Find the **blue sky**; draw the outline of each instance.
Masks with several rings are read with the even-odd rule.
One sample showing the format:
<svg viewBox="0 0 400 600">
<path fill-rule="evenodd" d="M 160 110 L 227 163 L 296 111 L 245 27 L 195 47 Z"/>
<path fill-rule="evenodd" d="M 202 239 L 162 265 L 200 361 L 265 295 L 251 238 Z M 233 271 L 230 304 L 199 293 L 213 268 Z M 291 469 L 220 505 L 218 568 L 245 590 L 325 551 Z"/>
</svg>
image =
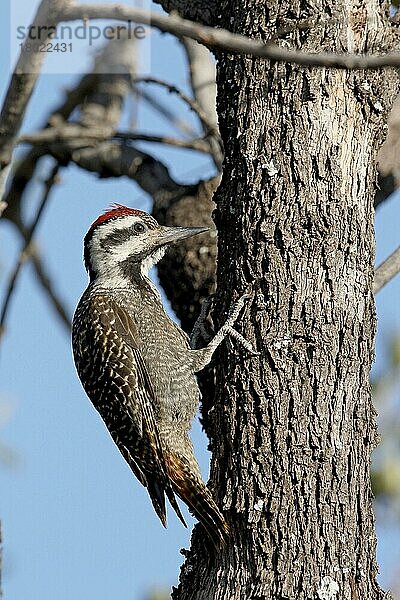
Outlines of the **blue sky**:
<svg viewBox="0 0 400 600">
<path fill-rule="evenodd" d="M 163 529 L 154 513 L 146 492 L 134 478 L 106 433 L 103 424 L 82 390 L 73 366 L 69 338 L 51 311 L 28 266 L 21 276 L 9 316 L 7 331 L 0 345 L 0 403 L 9 407 L 10 415 L 6 422 L 0 422 L 0 439 L 17 452 L 20 461 L 13 469 L 0 465 L 0 514 L 3 522 L 4 550 L 4 591 L 6 600 L 68 600 L 72 597 L 81 598 L 140 600 L 153 584 L 169 586 L 176 583 L 182 558 L 178 549 L 188 545 L 190 531 L 185 530 L 170 511 L 168 531 Z M 71 312 L 87 283 L 82 261 L 82 239 L 89 225 L 104 208 L 114 201 L 150 210 L 150 201 L 135 184 L 127 180 L 98 180 L 75 167 L 62 171 L 62 180 L 53 195 L 38 230 L 38 240 L 59 292 Z M 180 46 L 172 37 L 155 33 L 152 37 L 151 66 L 154 74 L 187 89 L 184 59 Z M 37 130 L 74 77 L 67 74 L 41 76 L 23 126 L 25 131 Z M 192 182 L 212 174 L 212 167 L 206 158 L 176 150 L 146 145 L 147 149 L 167 163 L 173 175 L 181 181 Z M 379 322 L 376 368 L 380 368 L 385 341 L 395 329 L 400 329 L 400 311 L 394 300 L 400 293 L 399 278 L 380 293 L 377 300 Z M 399 199 L 387 203 L 377 216 L 377 260 L 381 260 L 398 245 Z M 399 528 L 390 522 L 379 526 L 379 555 L 383 581 L 387 582 L 400 558 Z M 19 248 L 13 229 L 8 223 L 0 223 L 0 286 L 2 291 Z M 138 110 L 143 129 L 154 133 L 171 133 L 162 120 L 141 105 Z M 192 437 L 206 478 L 208 470 L 206 441 L 196 421 Z M 9 73 L 7 27 L 4 21 L 0 58 L 1 73 Z M 32 182 L 28 212 L 32 214 L 40 196 L 41 182 Z M 181 113 L 186 109 L 167 95 L 165 99 Z M 3 95 L 7 82 L 3 76 L 0 90 Z M 16 8 L 24 6 L 22 0 L 13 0 Z"/>
</svg>

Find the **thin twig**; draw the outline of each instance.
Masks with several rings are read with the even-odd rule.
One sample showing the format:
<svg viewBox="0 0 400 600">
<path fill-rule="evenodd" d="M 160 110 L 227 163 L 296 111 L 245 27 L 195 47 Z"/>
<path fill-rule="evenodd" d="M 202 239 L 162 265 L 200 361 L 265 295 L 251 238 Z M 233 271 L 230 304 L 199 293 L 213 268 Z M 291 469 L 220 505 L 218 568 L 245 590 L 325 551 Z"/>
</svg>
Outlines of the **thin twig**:
<svg viewBox="0 0 400 600">
<path fill-rule="evenodd" d="M 99 144 L 94 148 L 83 148 L 79 150 L 70 151 L 65 153 L 65 160 L 72 161 L 80 167 L 88 171 L 97 173 L 101 177 L 119 177 L 126 176 L 137 183 L 141 189 L 150 195 L 154 201 L 159 201 L 162 197 L 165 201 L 178 198 L 188 191 L 188 186 L 177 183 L 171 176 L 166 166 L 159 160 L 133 146 L 120 143 L 104 142 Z M 52 152 L 57 160 L 55 148 L 50 146 Z"/>
<path fill-rule="evenodd" d="M 4 334 L 5 328 L 5 322 L 12 297 L 15 290 L 16 283 L 20 272 L 23 266 L 31 255 L 31 245 L 34 234 L 50 195 L 53 185 L 56 183 L 59 169 L 58 162 L 53 168 L 49 176 L 45 182 L 45 186 L 44 193 L 35 217 L 27 233 L 24 245 L 21 251 L 13 272 L 10 277 L 5 297 L 0 315 L 0 337 Z"/>
<path fill-rule="evenodd" d="M 66 92 L 66 96 L 61 104 L 50 115 L 44 127 L 49 127 L 66 121 L 77 106 L 81 104 L 81 122 L 86 125 L 96 119 L 104 126 L 108 125 L 113 131 L 113 124 L 118 121 L 122 108 L 122 99 L 129 91 L 129 86 L 127 73 L 134 73 L 133 67 L 135 59 L 133 52 L 125 53 L 123 55 L 120 65 L 123 69 L 124 73 L 112 76 L 113 84 L 110 89 L 110 76 L 107 71 L 103 74 L 96 72 L 85 74 L 73 89 Z M 34 148 L 23 157 L 15 167 L 10 187 L 5 198 L 9 206 L 3 215 L 18 226 L 22 224 L 21 215 L 21 199 L 27 184 L 32 179 L 38 161 L 44 153 Z M 110 55 L 115 54 L 115 39 L 110 42 L 95 59 L 93 69 L 98 68 L 100 61 L 105 60 L 110 66 Z M 73 0 L 51 0 L 51 19 L 61 20 L 60 13 L 60 5 L 64 7 Z M 12 98 L 15 91 L 10 83 L 10 88 L 6 94 Z M 118 40 L 118 47 L 122 52 L 126 41 Z M 104 93 L 109 99 L 106 106 L 101 103 Z M 14 99 L 11 107 L 13 111 L 17 111 L 18 105 Z M 2 135 L 3 112 L 0 121 L 0 132 Z M 0 159 L 1 157 L 1 143 L 0 144 Z M 1 135 L 1 142 L 3 142 L 3 136 Z M 45 26 L 43 30 L 49 30 Z M 126 82 L 124 86 L 121 82 Z"/>
<path fill-rule="evenodd" d="M 82 146 L 93 140 L 104 140 L 110 138 L 110 128 L 103 129 L 102 127 L 94 128 L 87 128 L 77 123 L 64 122 L 54 127 L 48 127 L 33 133 L 20 136 L 18 139 L 18 144 L 45 145 L 59 143 L 65 143 L 72 140 L 82 140 Z"/>
<path fill-rule="evenodd" d="M 41 158 L 46 152 L 38 147 L 34 147 L 22 157 L 14 167 L 9 188 L 4 198 L 9 206 L 3 215 L 19 226 L 21 222 L 21 199 L 29 182 L 34 179 L 35 171 L 37 165 Z M 90 90 L 94 89 L 98 82 L 98 75 L 92 73 L 83 76 L 75 88 L 67 91 L 64 100 L 50 115 L 44 124 L 43 129 L 63 120 L 66 121 L 78 105 L 82 103 L 85 97 L 89 94 Z"/>
<path fill-rule="evenodd" d="M 218 171 L 221 171 L 223 157 L 222 142 L 217 123 L 210 120 L 207 114 L 196 100 L 188 96 L 181 90 L 174 85 L 167 82 L 161 79 L 152 77 L 143 77 L 135 79 L 135 83 L 143 82 L 158 85 L 165 88 L 171 93 L 177 94 L 179 98 L 181 98 L 198 117 L 201 123 L 206 138 L 208 138 L 208 148 L 207 152 L 211 155 Z"/>
<path fill-rule="evenodd" d="M 131 21 L 154 27 L 177 36 L 187 36 L 207 46 L 238 54 L 245 54 L 278 61 L 283 61 L 309 67 L 323 67 L 353 70 L 376 69 L 384 67 L 395 67 L 400 66 L 400 52 L 392 52 L 381 55 L 370 55 L 340 54 L 323 52 L 319 53 L 310 53 L 284 48 L 272 42 L 265 42 L 254 39 L 222 29 L 201 25 L 175 15 L 165 15 L 161 13 L 151 12 L 145 9 L 128 7 L 119 4 L 94 4 L 90 5 L 71 6 L 63 11 L 62 20 L 66 21 L 79 20 L 111 19 L 119 21 Z"/>
<path fill-rule="evenodd" d="M 52 283 L 52 281 L 48 274 L 47 274 L 38 250 L 33 240 L 30 247 L 31 249 L 31 259 L 37 278 L 38 282 L 41 286 L 49 300 L 56 313 L 67 330 L 68 332 L 71 327 L 71 317 L 68 313 L 63 303 L 57 294 Z"/>
<path fill-rule="evenodd" d="M 374 294 L 376 294 L 390 281 L 400 272 L 400 247 L 398 247 L 384 262 L 379 265 L 375 271 L 373 290 Z"/>
<path fill-rule="evenodd" d="M 156 111 L 161 115 L 171 124 L 178 129 L 184 134 L 193 136 L 195 133 L 194 129 L 186 122 L 179 117 L 171 110 L 166 106 L 163 105 L 159 100 L 155 98 L 143 88 L 135 87 L 134 92 L 140 96 L 144 100 Z"/>
<path fill-rule="evenodd" d="M 215 124 L 210 121 L 207 114 L 202 108 L 197 101 L 190 97 L 174 85 L 159 78 L 151 77 L 141 77 L 135 79 L 133 83 L 149 83 L 157 85 L 167 89 L 169 93 L 175 94 L 185 102 L 189 107 L 198 117 L 204 129 L 207 134 L 214 133 L 216 129 Z"/>
<path fill-rule="evenodd" d="M 161 143 L 181 148 L 189 149 L 209 154 L 210 150 L 209 146 L 203 138 L 199 138 L 188 140 L 183 140 L 167 136 L 160 136 L 147 134 L 138 132 L 134 133 L 126 132 L 115 132 L 114 138 L 126 141 L 141 141 L 157 143 Z"/>
<path fill-rule="evenodd" d="M 93 140 L 100 141 L 119 139 L 126 141 L 140 141 L 156 143 L 161 143 L 181 148 L 189 149 L 209 154 L 210 150 L 209 144 L 202 138 L 198 138 L 190 140 L 182 140 L 167 136 L 160 136 L 136 132 L 116 132 L 110 136 L 105 134 L 103 130 L 89 129 L 76 124 L 66 123 L 62 127 L 52 128 L 46 128 L 37 132 L 20 136 L 18 140 L 18 144 L 45 145 L 63 145 L 69 141 L 74 141 L 79 142 L 79 147 L 84 147 Z"/>
</svg>

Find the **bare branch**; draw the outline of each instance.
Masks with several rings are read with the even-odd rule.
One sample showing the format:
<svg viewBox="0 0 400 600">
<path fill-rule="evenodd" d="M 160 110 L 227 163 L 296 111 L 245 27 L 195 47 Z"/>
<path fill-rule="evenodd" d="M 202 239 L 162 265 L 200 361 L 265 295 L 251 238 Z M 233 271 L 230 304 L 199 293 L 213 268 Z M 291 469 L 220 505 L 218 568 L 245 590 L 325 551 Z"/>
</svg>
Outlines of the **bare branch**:
<svg viewBox="0 0 400 600">
<path fill-rule="evenodd" d="M 139 132 L 116 132 L 110 136 L 103 130 L 94 128 L 90 129 L 83 127 L 78 124 L 65 123 L 61 126 L 52 128 L 47 128 L 34 133 L 21 136 L 18 139 L 18 143 L 27 143 L 33 145 L 47 146 L 56 144 L 65 145 L 66 142 L 71 141 L 75 142 L 79 148 L 83 148 L 88 145 L 92 145 L 93 141 L 104 141 L 108 139 L 120 139 L 124 141 L 142 141 L 156 143 L 161 143 L 181 148 L 193 150 L 208 154 L 210 150 L 209 144 L 204 139 L 200 138 L 189 140 L 183 140 L 166 136 L 160 136 L 147 134 Z"/>
<path fill-rule="evenodd" d="M 63 103 L 55 109 L 46 122 L 44 129 L 52 127 L 56 128 L 62 126 L 77 106 L 81 104 L 81 124 L 88 128 L 93 125 L 98 128 L 98 124 L 102 123 L 104 137 L 111 136 L 120 119 L 124 95 L 129 94 L 131 78 L 134 74 L 135 63 L 134 42 L 125 38 L 121 38 L 117 40 L 111 40 L 97 57 L 94 66 L 94 72 L 83 76 L 75 88 L 69 91 Z M 21 198 L 29 182 L 32 178 L 38 161 L 48 151 L 43 147 L 37 147 L 28 152 L 19 163 L 15 172 L 12 183 L 5 199 L 9 206 L 3 215 L 23 230 L 20 211 Z M 124 73 L 114 73 L 116 64 L 119 70 L 124 66 Z M 104 75 L 101 71 L 108 72 Z"/>
<path fill-rule="evenodd" d="M 153 77 L 140 77 L 135 80 L 135 83 L 141 83 L 141 82 L 154 84 L 164 88 L 169 92 L 178 95 L 198 117 L 206 133 L 211 133 L 216 129 L 216 124 L 211 122 L 208 118 L 208 116 L 197 101 L 191 98 L 181 90 L 174 85 L 161 79 Z"/>
<path fill-rule="evenodd" d="M 45 269 L 40 253 L 33 240 L 32 240 L 30 248 L 32 265 L 33 265 L 37 278 L 38 282 L 41 286 L 56 313 L 67 330 L 69 331 L 71 327 L 71 318 L 63 302 L 59 297 L 54 287 L 51 279 Z"/>
<path fill-rule="evenodd" d="M 80 109 L 80 124 L 89 129 L 99 129 L 99 123 L 104 132 L 108 131 L 107 137 L 112 135 L 120 122 L 124 101 L 131 89 L 131 81 L 136 71 L 136 62 L 135 41 L 129 38 L 126 29 L 121 38 L 110 40 L 97 57 L 94 66 L 94 72 L 98 74 L 95 87 L 88 94 Z"/>
<path fill-rule="evenodd" d="M 307 53 L 282 47 L 270 41 L 264 42 L 225 30 L 207 26 L 203 26 L 198 23 L 181 18 L 175 15 L 166 16 L 160 13 L 150 12 L 144 9 L 127 7 L 113 4 L 94 4 L 68 7 L 63 13 L 63 21 L 80 20 L 110 19 L 124 21 L 131 21 L 154 27 L 180 37 L 185 36 L 195 40 L 209 47 L 237 54 L 247 54 L 277 61 L 282 61 L 310 67 L 323 67 L 353 70 L 376 69 L 384 67 L 395 67 L 400 66 L 400 52 L 392 52 L 381 55 L 340 54 L 323 52 L 319 53 Z"/>
<path fill-rule="evenodd" d="M 15 171 L 12 175 L 11 183 L 5 196 L 3 201 L 8 205 L 3 213 L 2 217 L 9 220 L 18 227 L 23 227 L 21 212 L 21 199 L 29 183 L 34 180 L 35 170 L 40 159 L 45 153 L 44 148 L 38 147 L 34 147 L 15 164 Z"/>
<path fill-rule="evenodd" d="M 7 163 L 2 169 L 0 165 L 0 201 L 2 201 L 4 194 L 8 177 L 9 174 L 11 169 L 11 162 Z M 1 153 L 1 148 L 0 151 Z"/>
<path fill-rule="evenodd" d="M 382 263 L 378 267 L 375 271 L 373 290 L 374 294 L 376 294 L 390 281 L 400 272 L 400 246 Z"/>
<path fill-rule="evenodd" d="M 207 117 L 207 121 L 217 127 L 218 121 L 216 107 L 216 69 L 215 62 L 210 52 L 207 48 L 195 41 L 189 38 L 183 38 L 182 43 L 185 50 L 188 62 L 190 81 L 194 99 L 201 108 Z"/>
<path fill-rule="evenodd" d="M 126 176 L 135 181 L 143 190 L 154 198 L 171 198 L 180 197 L 188 187 L 177 184 L 171 177 L 168 170 L 164 164 L 136 148 L 116 143 L 105 142 L 93 148 L 86 148 L 69 151 L 69 159 L 86 170 L 98 173 L 100 177 L 115 177 Z"/>
<path fill-rule="evenodd" d="M 196 100 L 189 97 L 181 90 L 174 85 L 158 78 L 150 77 L 143 77 L 136 79 L 137 83 L 142 82 L 155 84 L 165 88 L 171 93 L 177 94 L 189 107 L 198 117 L 201 123 L 207 139 L 209 140 L 208 149 L 213 158 L 218 171 L 221 171 L 223 156 L 222 147 L 222 143 L 216 121 L 210 121 L 207 114 Z"/>
<path fill-rule="evenodd" d="M 23 44 L 18 61 L 11 79 L 5 98 L 0 116 L 0 134 L 1 138 L 0 153 L 0 199 L 2 198 L 5 188 L 7 172 L 4 172 L 10 164 L 16 137 L 20 128 L 27 106 L 35 85 L 45 55 L 37 50 L 28 52 L 27 45 L 31 42 L 27 36 Z M 45 42 L 49 34 L 49 26 L 57 24 L 61 10 L 67 9 L 71 4 L 73 0 L 42 0 L 37 11 L 33 24 L 38 32 L 38 41 Z"/>
<path fill-rule="evenodd" d="M 137 182 L 140 187 L 154 198 L 167 204 L 186 193 L 190 186 L 177 184 L 170 176 L 168 170 L 162 163 L 151 156 L 128 145 L 101 141 L 98 136 L 101 122 L 101 135 L 114 136 L 113 127 L 108 126 L 103 130 L 103 124 L 118 124 L 118 114 L 122 107 L 121 103 L 114 100 L 112 95 L 128 93 L 131 85 L 132 65 L 127 64 L 126 74 L 121 74 L 121 83 L 114 79 L 111 86 L 109 75 L 85 75 L 79 83 L 76 89 L 69 92 L 65 101 L 48 120 L 48 129 L 57 130 L 67 126 L 73 134 L 86 136 L 84 140 L 74 139 L 48 147 L 43 145 L 33 148 L 25 157 L 17 167 L 11 187 L 6 200 L 10 203 L 4 215 L 22 229 L 19 207 L 22 195 L 28 183 L 32 179 L 37 161 L 42 155 L 49 153 L 59 162 L 64 165 L 72 161 L 80 167 L 96 173 L 101 177 L 126 176 Z M 83 110 L 86 128 L 82 128 L 82 123 L 66 123 L 65 121 L 78 104 L 82 104 L 85 99 Z M 196 149 L 204 151 L 203 142 L 198 140 Z M 43 135 L 42 142 L 49 133 L 45 129 L 39 134 Z M 95 128 L 95 139 L 88 139 Z M 131 54 L 125 55 L 131 61 Z M 144 139 L 145 135 L 137 134 Z M 131 134 L 125 136 L 132 138 Z M 86 140 L 87 146 L 83 147 Z"/>
<path fill-rule="evenodd" d="M 66 95 L 62 103 L 56 108 L 52 112 L 45 126 L 51 126 L 55 118 L 58 122 L 59 119 L 67 120 L 75 109 L 82 103 L 86 96 L 88 96 L 91 91 L 96 88 L 100 75 L 94 72 L 93 73 L 89 73 L 83 76 L 73 88 L 66 90 Z"/>
<path fill-rule="evenodd" d="M 216 134 L 209 137 L 210 148 L 217 170 L 221 172 L 223 160 L 223 144 L 219 133 L 217 112 L 216 107 L 216 69 L 215 62 L 208 48 L 189 38 L 184 37 L 182 41 L 188 61 L 190 79 L 193 95 L 197 103 L 207 117 L 207 122 L 213 125 Z M 207 130 L 203 128 L 207 135 Z"/>
<path fill-rule="evenodd" d="M 97 173 L 101 177 L 115 177 L 126 176 L 134 181 L 155 200 L 168 203 L 186 193 L 190 186 L 179 184 L 171 177 L 167 168 L 163 163 L 148 154 L 128 145 L 109 142 L 103 142 L 92 147 L 82 148 L 79 142 L 79 147 L 73 144 L 55 144 L 47 148 L 40 148 L 41 153 L 48 151 L 51 155 L 63 164 L 73 162 L 78 166 L 89 171 Z M 18 181 L 17 190 L 13 190 L 13 194 L 19 194 L 28 182 L 28 173 L 32 172 L 33 164 L 28 159 L 27 172 L 21 167 Z M 20 227 L 20 222 L 10 213 L 13 222 Z"/>
<path fill-rule="evenodd" d="M 37 281 L 42 288 L 50 303 L 64 326 L 69 330 L 71 325 L 71 317 L 68 313 L 63 301 L 59 297 L 53 285 L 51 278 L 47 272 L 38 247 L 32 238 L 29 245 L 29 258 L 36 273 Z M 29 229 L 27 229 L 21 224 L 14 223 L 18 232 L 22 237 L 25 244 L 29 242 Z"/>
<path fill-rule="evenodd" d="M 150 106 L 167 120 L 171 124 L 177 129 L 181 131 L 184 134 L 193 136 L 195 133 L 194 129 L 185 121 L 168 107 L 164 105 L 156 98 L 152 94 L 148 93 L 145 89 L 134 86 L 134 93 L 137 94 L 145 100 Z"/>
<path fill-rule="evenodd" d="M 57 163 L 53 168 L 45 183 L 44 193 L 36 215 L 30 228 L 26 235 L 25 242 L 13 272 L 10 277 L 7 290 L 0 315 L 0 338 L 4 334 L 5 328 L 5 323 L 8 311 L 19 274 L 23 266 L 31 256 L 32 250 L 31 245 L 34 234 L 50 195 L 53 185 L 57 182 L 58 178 L 59 165 Z"/>
<path fill-rule="evenodd" d="M 46 145 L 59 143 L 64 144 L 70 141 L 74 141 L 82 147 L 91 142 L 108 139 L 110 136 L 109 128 L 100 126 L 93 128 L 87 128 L 78 123 L 59 122 L 56 126 L 43 129 L 33 133 L 23 135 L 18 138 L 18 143 L 21 144 L 25 143 L 35 145 Z"/>
<path fill-rule="evenodd" d="M 113 137 L 125 141 L 142 141 L 156 143 L 160 143 L 177 147 L 196 151 L 208 154 L 210 153 L 210 147 L 206 140 L 202 138 L 197 138 L 189 140 L 183 140 L 167 136 L 160 136 L 147 134 L 139 132 L 132 133 L 130 132 L 116 132 Z"/>
<path fill-rule="evenodd" d="M 35 170 L 39 160 L 46 152 L 45 148 L 35 147 L 25 154 L 18 162 L 15 166 L 15 170 L 12 176 L 12 181 L 4 200 L 8 205 L 3 216 L 16 224 L 17 228 L 23 229 L 21 218 L 21 200 L 28 184 L 34 177 Z M 65 101 L 55 109 L 43 127 L 50 127 L 52 123 L 59 123 L 60 119 L 64 120 L 68 119 L 70 115 L 96 85 L 99 76 L 93 74 L 83 76 L 75 88 L 67 91 Z"/>
</svg>

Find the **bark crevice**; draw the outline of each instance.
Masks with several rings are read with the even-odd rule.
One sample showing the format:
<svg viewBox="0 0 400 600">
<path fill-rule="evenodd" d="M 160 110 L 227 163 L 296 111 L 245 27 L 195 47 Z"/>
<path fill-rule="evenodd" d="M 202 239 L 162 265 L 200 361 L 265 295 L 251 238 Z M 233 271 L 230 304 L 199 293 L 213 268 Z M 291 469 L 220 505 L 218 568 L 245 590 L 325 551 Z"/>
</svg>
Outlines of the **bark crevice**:
<svg viewBox="0 0 400 600">
<path fill-rule="evenodd" d="M 218 317 L 222 323 L 223 309 L 252 283 L 254 292 L 238 327 L 258 349 L 260 357 L 250 357 L 233 342 L 222 348 L 216 362 L 216 388 L 212 414 L 206 424 L 214 449 L 210 484 L 218 490 L 217 499 L 230 518 L 234 541 L 211 565 L 201 553 L 200 529 L 196 529 L 174 600 L 237 599 L 262 598 L 312 600 L 328 588 L 337 600 L 378 599 L 385 597 L 377 582 L 376 547 L 369 475 L 370 454 L 376 437 L 375 412 L 371 401 L 369 379 L 376 323 L 372 287 L 374 256 L 373 202 L 376 176 L 375 163 L 385 117 L 399 85 L 395 72 L 357 73 L 301 68 L 290 65 L 269 63 L 255 58 L 220 55 L 218 63 L 218 108 L 220 129 L 226 151 L 222 179 L 214 197 L 216 204 L 215 220 L 218 231 Z M 292 34 L 290 44 L 303 50 L 372 52 L 383 46 L 387 21 L 377 1 L 363 2 L 365 12 L 357 13 L 359 3 L 342 3 L 349 25 Z M 221 26 L 261 39 L 271 29 L 264 16 L 288 10 L 288 4 L 250 0 L 223 4 Z M 302 2 L 290 6 L 296 17 L 307 18 Z M 318 1 L 318 10 L 326 11 L 325 3 Z"/>
</svg>

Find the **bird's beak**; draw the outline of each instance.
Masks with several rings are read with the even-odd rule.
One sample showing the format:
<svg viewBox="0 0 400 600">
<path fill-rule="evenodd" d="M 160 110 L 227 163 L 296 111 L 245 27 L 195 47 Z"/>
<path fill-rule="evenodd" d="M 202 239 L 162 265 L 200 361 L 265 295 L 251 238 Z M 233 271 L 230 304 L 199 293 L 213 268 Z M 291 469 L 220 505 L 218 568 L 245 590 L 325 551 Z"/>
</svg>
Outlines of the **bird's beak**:
<svg viewBox="0 0 400 600">
<path fill-rule="evenodd" d="M 161 246 L 172 243 L 209 231 L 209 228 L 205 227 L 172 227 L 162 226 L 160 234 L 158 240 L 158 245 Z"/>
</svg>

